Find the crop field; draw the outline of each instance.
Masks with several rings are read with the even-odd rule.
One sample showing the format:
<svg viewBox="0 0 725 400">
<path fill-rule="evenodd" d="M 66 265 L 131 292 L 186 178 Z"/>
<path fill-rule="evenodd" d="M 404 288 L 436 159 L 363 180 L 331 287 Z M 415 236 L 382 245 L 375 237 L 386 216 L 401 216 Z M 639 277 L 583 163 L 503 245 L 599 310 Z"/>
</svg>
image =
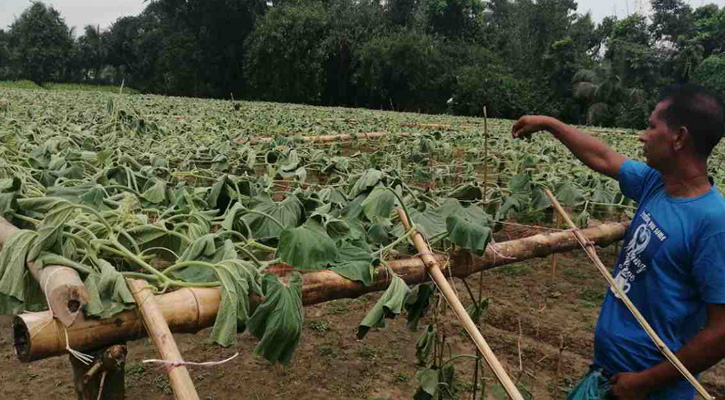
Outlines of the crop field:
<svg viewBox="0 0 725 400">
<path fill-rule="evenodd" d="M 189 361 L 221 360 L 239 352 L 238 357 L 221 366 L 189 368 L 202 399 L 244 398 L 427 399 L 503 399 L 507 397 L 487 366 L 477 370 L 476 349 L 431 282 L 410 286 L 396 273 L 395 262 L 421 255 L 409 242 L 398 209 L 424 234 L 434 253 L 443 256 L 464 251 L 480 257 L 491 244 L 564 229 L 542 189 L 549 187 L 581 228 L 629 219 L 636 206 L 620 195 L 615 181 L 593 174 L 546 133 L 525 142 L 510 138 L 512 121 L 338 108 L 74 91 L 48 91 L 0 88 L 0 215 L 22 230 L 3 243 L 0 255 L 0 392 L 6 398 L 70 398 L 75 396 L 68 355 L 23 363 L 14 358 L 10 314 L 48 309 L 40 287 L 29 277 L 24 261 L 69 267 L 78 272 L 90 295 L 83 310 L 86 320 L 108 319 L 136 307 L 123 278 L 145 279 L 159 295 L 185 288 L 220 288 L 220 308 L 212 324 L 197 333 L 175 335 L 182 355 Z M 455 291 L 526 399 L 562 399 L 588 367 L 597 312 L 607 290 L 605 282 L 581 250 L 549 257 L 523 261 L 452 280 Z M 130 341 L 125 383 L 128 398 L 172 398 L 165 370 L 140 361 L 157 357 L 149 339 Z M 631 158 L 641 156 L 636 131 L 584 128 Z M 307 277 L 328 269 L 338 278 L 314 302 L 307 297 Z M 703 375 L 706 386 L 715 397 L 725 395 L 725 370 L 722 365 Z M 725 187 L 722 149 L 717 148 L 711 162 L 711 173 L 720 188 Z M 386 285 L 360 297 L 340 295 L 350 281 L 361 287 L 373 287 L 382 280 Z M 598 250 L 607 267 L 615 265 L 617 244 Z"/>
</svg>

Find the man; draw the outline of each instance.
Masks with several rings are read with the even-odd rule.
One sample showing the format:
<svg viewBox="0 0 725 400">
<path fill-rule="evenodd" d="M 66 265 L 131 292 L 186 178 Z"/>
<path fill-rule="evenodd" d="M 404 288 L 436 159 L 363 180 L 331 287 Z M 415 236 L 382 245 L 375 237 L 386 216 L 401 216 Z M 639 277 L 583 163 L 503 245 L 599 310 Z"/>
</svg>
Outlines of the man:
<svg viewBox="0 0 725 400">
<path fill-rule="evenodd" d="M 576 157 L 590 168 L 618 180 L 623 194 L 638 202 L 638 209 L 625 238 L 625 243 L 614 271 L 615 280 L 662 339 L 694 375 L 716 365 L 725 355 L 725 200 L 707 176 L 707 159 L 725 131 L 722 105 L 701 87 L 689 85 L 667 87 L 649 119 L 649 127 L 640 138 L 647 164 L 627 159 L 600 141 L 552 118 L 543 116 L 524 116 L 512 128 L 514 138 L 527 137 L 538 131 L 547 131 L 569 148 Z M 693 399 L 696 391 L 663 356 L 620 299 L 610 289 L 603 304 L 595 332 L 593 370 L 611 378 L 611 393 L 620 400 L 639 399 Z"/>
</svg>

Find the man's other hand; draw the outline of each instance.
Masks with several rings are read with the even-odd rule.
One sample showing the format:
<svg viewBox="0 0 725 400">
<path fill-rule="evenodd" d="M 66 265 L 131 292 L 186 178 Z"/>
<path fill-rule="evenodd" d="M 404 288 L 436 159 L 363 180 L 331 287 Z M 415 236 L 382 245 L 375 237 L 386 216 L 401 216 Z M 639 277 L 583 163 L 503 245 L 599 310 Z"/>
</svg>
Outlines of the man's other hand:
<svg viewBox="0 0 725 400">
<path fill-rule="evenodd" d="M 646 383 L 643 379 L 643 375 L 639 373 L 620 373 L 613 376 L 611 380 L 612 384 L 613 384 L 611 392 L 616 400 L 646 400 L 650 390 L 646 387 Z"/>
</svg>

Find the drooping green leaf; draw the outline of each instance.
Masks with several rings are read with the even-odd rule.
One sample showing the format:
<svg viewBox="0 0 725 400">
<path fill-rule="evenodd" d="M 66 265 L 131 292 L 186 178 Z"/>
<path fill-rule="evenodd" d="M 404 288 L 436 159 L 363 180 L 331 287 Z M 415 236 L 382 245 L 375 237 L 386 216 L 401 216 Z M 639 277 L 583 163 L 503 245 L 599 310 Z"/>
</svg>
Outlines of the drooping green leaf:
<svg viewBox="0 0 725 400">
<path fill-rule="evenodd" d="M 255 354 L 260 354 L 271 363 L 278 362 L 288 364 L 298 343 L 302 332 L 303 310 L 301 297 L 302 279 L 301 274 L 295 273 L 289 277 L 287 284 L 282 283 L 277 276 L 270 274 L 265 275 L 262 280 L 262 291 L 265 298 L 264 302 L 257 307 L 247 324 L 251 333 L 261 340 L 255 350 Z"/>
<path fill-rule="evenodd" d="M 260 295 L 264 294 L 259 282 L 259 275 L 256 268 L 244 261 L 235 259 L 229 259 L 217 263 L 214 269 L 221 286 L 221 301 L 215 322 L 210 335 L 212 341 L 222 346 L 227 347 L 236 345 L 237 331 L 243 331 L 249 319 L 250 306 L 249 301 L 249 294 L 254 293 Z"/>
<path fill-rule="evenodd" d="M 385 327 L 385 318 L 394 318 L 401 313 L 410 290 L 405 281 L 396 275 L 393 275 L 390 285 L 372 309 L 368 313 L 358 326 L 358 339 L 364 338 L 370 329 L 374 327 Z"/>
<path fill-rule="evenodd" d="M 585 200 L 581 191 L 576 185 L 570 182 L 563 182 L 556 186 L 556 189 L 554 193 L 558 201 L 563 205 L 569 206 L 573 206 L 583 204 Z"/>
<path fill-rule="evenodd" d="M 474 183 L 468 183 L 457 186 L 453 191 L 448 194 L 448 197 L 454 198 L 460 201 L 474 201 L 479 200 L 483 198 L 483 192 L 481 188 Z"/>
<path fill-rule="evenodd" d="M 417 330 L 420 319 L 427 311 L 430 305 L 430 300 L 434 292 L 434 291 L 430 284 L 420 284 L 413 293 L 406 301 L 405 308 L 407 312 L 408 328 L 413 331 Z"/>
<path fill-rule="evenodd" d="M 351 189 L 349 195 L 350 199 L 356 197 L 362 193 L 376 186 L 381 180 L 383 176 L 382 171 L 375 169 L 367 169 L 363 174 L 355 183 Z"/>
<path fill-rule="evenodd" d="M 142 198 L 151 203 L 156 204 L 162 203 L 166 197 L 166 182 L 159 179 L 155 179 L 150 187 L 142 193 Z"/>
<path fill-rule="evenodd" d="M 106 260 L 98 259 L 97 266 L 101 273 L 95 272 L 88 275 L 84 281 L 89 293 L 89 299 L 85 309 L 85 315 L 97 318 L 109 318 L 122 311 L 134 307 L 135 303 L 133 296 L 129 290 L 123 276 L 109 263 Z"/>
<path fill-rule="evenodd" d="M 531 199 L 531 206 L 532 210 L 537 212 L 542 211 L 552 206 L 550 199 L 546 195 L 542 189 L 537 187 L 532 190 Z"/>
<path fill-rule="evenodd" d="M 27 274 L 26 261 L 31 247 L 37 238 L 37 234 L 33 231 L 19 230 L 7 240 L 0 252 L 0 315 L 15 314 L 22 311 L 26 297 L 25 275 Z"/>
<path fill-rule="evenodd" d="M 461 392 L 461 387 L 455 377 L 455 369 L 453 363 L 447 363 L 442 367 L 434 366 L 430 368 L 421 370 L 416 373 L 416 378 L 420 385 L 418 390 L 414 396 L 414 400 L 456 400 L 460 398 Z"/>
<path fill-rule="evenodd" d="M 280 235 L 278 250 L 277 255 L 284 262 L 298 269 L 308 270 L 322 269 L 339 258 L 339 253 L 334 241 L 328 235 L 325 229 L 317 222 L 311 219 L 303 225 L 298 227 L 285 229 Z"/>
<path fill-rule="evenodd" d="M 415 356 L 418 364 L 421 365 L 426 365 L 430 356 L 432 350 L 435 346 L 435 342 L 437 338 L 437 330 L 435 325 L 432 324 L 427 326 L 416 341 L 415 346 L 416 352 Z"/>
<path fill-rule="evenodd" d="M 92 188 L 81 195 L 80 199 L 82 203 L 98 209 L 103 207 L 103 201 L 105 197 L 105 193 L 102 186 L 96 183 Z"/>
<path fill-rule="evenodd" d="M 527 173 L 521 173 L 511 178 L 509 184 L 509 188 L 512 192 L 517 193 L 529 193 L 531 190 L 531 176 Z"/>
</svg>

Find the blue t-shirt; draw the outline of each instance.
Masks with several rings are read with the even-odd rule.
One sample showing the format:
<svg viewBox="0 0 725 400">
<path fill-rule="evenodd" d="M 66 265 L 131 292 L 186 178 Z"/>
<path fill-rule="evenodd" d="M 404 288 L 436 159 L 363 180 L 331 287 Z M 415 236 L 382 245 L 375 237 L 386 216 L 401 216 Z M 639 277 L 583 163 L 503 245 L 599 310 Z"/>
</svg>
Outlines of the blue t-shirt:
<svg viewBox="0 0 725 400">
<path fill-rule="evenodd" d="M 714 186 L 705 195 L 689 198 L 674 198 L 665 193 L 661 173 L 642 163 L 628 160 L 622 165 L 618 178 L 622 193 L 640 204 L 627 232 L 613 277 L 652 327 L 673 352 L 677 352 L 703 328 L 707 320 L 706 303 L 725 304 L 725 200 Z M 611 373 L 636 372 L 648 369 L 665 360 L 661 353 L 624 304 L 610 288 L 604 301 L 596 328 L 594 344 L 594 365 Z M 693 399 L 695 394 L 694 388 L 683 378 L 653 394 L 648 398 L 658 400 Z"/>
</svg>

